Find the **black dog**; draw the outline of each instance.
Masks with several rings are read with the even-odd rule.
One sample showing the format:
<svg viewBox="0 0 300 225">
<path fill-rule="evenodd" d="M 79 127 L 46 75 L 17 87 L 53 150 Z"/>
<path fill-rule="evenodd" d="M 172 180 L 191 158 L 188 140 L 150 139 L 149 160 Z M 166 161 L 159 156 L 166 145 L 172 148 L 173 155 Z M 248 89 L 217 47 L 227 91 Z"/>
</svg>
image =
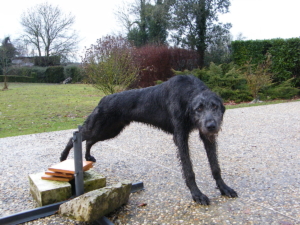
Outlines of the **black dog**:
<svg viewBox="0 0 300 225">
<path fill-rule="evenodd" d="M 190 157 L 188 143 L 189 133 L 195 129 L 199 130 L 200 137 L 204 143 L 213 176 L 222 195 L 230 197 L 237 197 L 237 193 L 225 184 L 221 176 L 221 172 L 217 158 L 216 143 L 216 136 L 220 128 L 225 110 L 221 99 L 214 93 L 209 90 L 202 81 L 192 76 L 176 76 L 159 85 L 142 89 L 130 90 L 106 96 L 102 99 L 98 105 L 87 119 L 79 131 L 82 135 L 82 141 L 86 140 L 86 151 L 85 158 L 89 161 L 96 161 L 94 157 L 90 155 L 90 150 L 93 144 L 97 142 L 116 137 L 131 121 L 136 121 L 152 125 L 161 129 L 168 133 L 173 134 L 174 141 L 178 148 L 179 152 L 178 156 L 180 159 L 186 184 L 190 190 L 194 201 L 203 205 L 209 205 L 209 200 L 197 187 Z M 66 159 L 73 144 L 71 138 L 60 158 L 61 162 Z"/>
</svg>

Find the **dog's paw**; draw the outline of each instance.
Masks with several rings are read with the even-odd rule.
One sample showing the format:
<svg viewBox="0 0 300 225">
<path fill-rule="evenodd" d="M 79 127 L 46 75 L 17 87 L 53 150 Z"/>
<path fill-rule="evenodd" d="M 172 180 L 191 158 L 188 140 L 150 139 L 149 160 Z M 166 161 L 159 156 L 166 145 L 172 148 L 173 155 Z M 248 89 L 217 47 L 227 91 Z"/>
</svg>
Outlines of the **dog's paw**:
<svg viewBox="0 0 300 225">
<path fill-rule="evenodd" d="M 91 156 L 87 156 L 85 157 L 87 161 L 88 161 L 96 162 L 96 160 L 93 156 L 89 155 Z"/>
<path fill-rule="evenodd" d="M 195 202 L 202 205 L 210 205 L 210 201 L 208 197 L 206 195 L 202 194 L 198 194 L 194 195 L 192 193 L 192 197 Z"/>
<path fill-rule="evenodd" d="M 238 196 L 237 192 L 230 188 L 231 187 L 226 186 L 222 188 L 219 188 L 222 195 L 224 195 L 228 197 L 233 198 L 238 197 Z"/>
</svg>

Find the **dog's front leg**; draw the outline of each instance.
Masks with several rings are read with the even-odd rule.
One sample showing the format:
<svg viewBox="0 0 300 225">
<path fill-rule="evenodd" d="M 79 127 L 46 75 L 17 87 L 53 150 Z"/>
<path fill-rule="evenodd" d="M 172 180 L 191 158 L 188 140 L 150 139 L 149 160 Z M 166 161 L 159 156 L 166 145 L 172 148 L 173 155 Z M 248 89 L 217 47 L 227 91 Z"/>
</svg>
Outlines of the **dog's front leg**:
<svg viewBox="0 0 300 225">
<path fill-rule="evenodd" d="M 200 133 L 200 136 L 204 144 L 209 162 L 211 168 L 212 174 L 221 193 L 223 195 L 230 197 L 238 197 L 237 193 L 232 189 L 226 185 L 221 176 L 221 170 L 218 161 L 217 154 L 217 150 L 215 136 L 210 136 L 212 137 L 208 138 L 204 135 Z"/>
<path fill-rule="evenodd" d="M 182 132 L 175 134 L 174 135 L 174 141 L 178 148 L 178 156 L 180 159 L 183 171 L 183 175 L 187 186 L 190 190 L 193 200 L 198 203 L 204 205 L 209 205 L 209 201 L 208 197 L 201 192 L 197 186 L 195 179 L 195 175 L 192 167 L 192 163 L 190 157 L 188 143 L 188 132 L 180 133 Z"/>
</svg>

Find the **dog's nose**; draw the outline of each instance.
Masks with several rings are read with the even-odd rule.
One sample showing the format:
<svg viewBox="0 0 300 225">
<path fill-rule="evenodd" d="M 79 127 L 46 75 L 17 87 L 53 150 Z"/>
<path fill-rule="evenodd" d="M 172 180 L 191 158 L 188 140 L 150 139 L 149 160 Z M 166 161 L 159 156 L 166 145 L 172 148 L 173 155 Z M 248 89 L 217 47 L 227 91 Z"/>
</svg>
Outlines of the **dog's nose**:
<svg viewBox="0 0 300 225">
<path fill-rule="evenodd" d="M 215 121 L 211 120 L 212 121 L 208 121 L 206 124 L 206 128 L 209 130 L 207 131 L 214 131 L 216 129 L 216 125 Z"/>
</svg>

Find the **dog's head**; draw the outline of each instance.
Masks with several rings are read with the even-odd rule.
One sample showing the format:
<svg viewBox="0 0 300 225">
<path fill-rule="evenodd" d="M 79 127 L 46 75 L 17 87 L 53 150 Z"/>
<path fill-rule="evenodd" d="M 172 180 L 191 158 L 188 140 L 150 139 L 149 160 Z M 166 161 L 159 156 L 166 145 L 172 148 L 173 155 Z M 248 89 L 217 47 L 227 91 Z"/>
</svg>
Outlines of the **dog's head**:
<svg viewBox="0 0 300 225">
<path fill-rule="evenodd" d="M 221 127 L 224 111 L 225 113 L 225 108 L 221 99 L 213 92 L 206 90 L 195 96 L 192 100 L 189 107 L 190 115 L 192 121 L 195 128 L 198 128 L 201 133 L 207 136 L 210 136 L 218 133 Z"/>
</svg>

